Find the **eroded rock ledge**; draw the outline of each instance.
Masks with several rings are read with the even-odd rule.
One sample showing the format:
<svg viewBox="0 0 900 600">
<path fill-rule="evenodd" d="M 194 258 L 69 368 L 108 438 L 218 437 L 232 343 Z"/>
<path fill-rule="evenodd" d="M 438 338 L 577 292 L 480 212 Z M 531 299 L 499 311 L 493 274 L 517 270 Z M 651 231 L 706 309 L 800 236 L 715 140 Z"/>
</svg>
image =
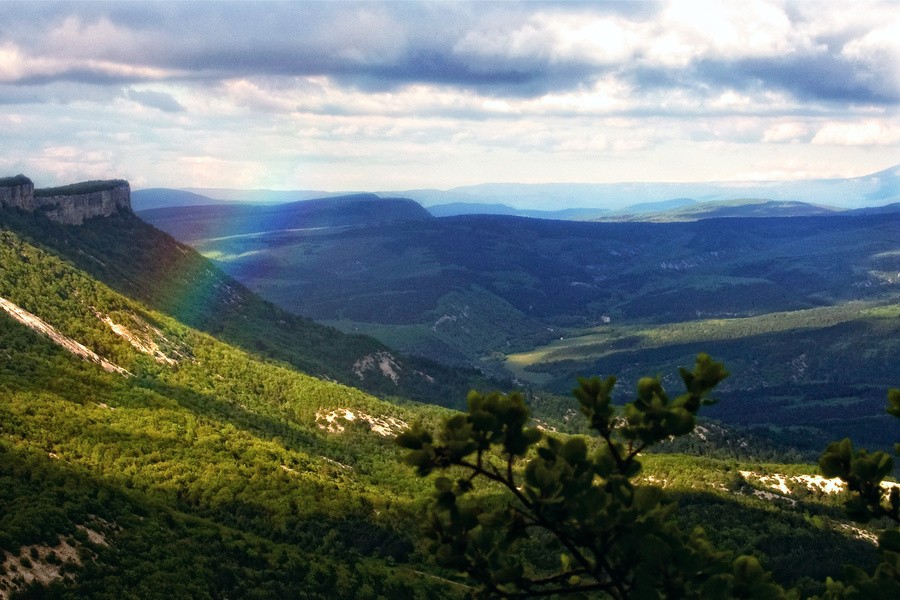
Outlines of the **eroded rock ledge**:
<svg viewBox="0 0 900 600">
<path fill-rule="evenodd" d="M 119 211 L 131 212 L 130 187 L 126 180 L 117 180 L 88 181 L 60 187 L 35 189 L 32 181 L 22 174 L 12 177 L 0 178 L 0 208 L 16 208 L 29 212 L 43 212 L 50 220 L 69 225 L 81 225 L 85 220 L 98 217 L 107 217 Z"/>
</svg>

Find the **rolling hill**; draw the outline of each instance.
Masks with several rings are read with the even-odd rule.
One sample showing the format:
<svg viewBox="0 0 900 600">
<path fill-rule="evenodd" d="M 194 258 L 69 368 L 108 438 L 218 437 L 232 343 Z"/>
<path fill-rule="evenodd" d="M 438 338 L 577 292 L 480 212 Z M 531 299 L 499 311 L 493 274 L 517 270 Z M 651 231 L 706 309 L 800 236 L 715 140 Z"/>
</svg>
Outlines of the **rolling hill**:
<svg viewBox="0 0 900 600">
<path fill-rule="evenodd" d="M 193 241 L 194 245 L 242 282 L 280 306 L 351 332 L 366 332 L 406 352 L 479 368 L 559 392 L 568 389 L 575 375 L 613 372 L 636 378 L 644 365 L 665 365 L 668 370 L 708 347 L 742 368 L 725 393 L 736 400 L 714 414 L 729 422 L 770 429 L 762 432 L 777 439 L 783 425 L 795 422 L 798 445 L 810 452 L 834 435 L 840 406 L 853 407 L 848 433 L 857 439 L 883 445 L 891 441 L 879 429 L 884 422 L 880 412 L 884 386 L 893 385 L 900 348 L 894 318 L 873 316 L 865 311 L 891 310 L 898 303 L 900 234 L 895 213 L 851 213 L 822 216 L 705 218 L 691 221 L 602 223 L 551 221 L 504 216 L 472 215 L 312 231 L 286 231 Z M 535 347 L 590 338 L 596 327 L 619 331 L 610 348 L 587 351 L 587 344 L 545 355 Z M 688 338 L 657 345 L 645 345 L 633 331 L 670 327 L 690 327 L 697 324 Z M 745 215 L 762 211 L 807 210 L 807 205 L 744 204 L 732 208 Z M 780 328 L 748 327 L 746 323 L 767 323 L 781 313 L 790 325 Z M 725 322 L 727 334 L 707 334 L 701 324 Z M 846 316 L 837 322 L 809 318 L 826 313 L 831 308 Z M 149 215 L 161 228 L 171 227 L 164 212 Z M 709 207 L 699 203 L 684 210 L 696 216 Z"/>
</svg>

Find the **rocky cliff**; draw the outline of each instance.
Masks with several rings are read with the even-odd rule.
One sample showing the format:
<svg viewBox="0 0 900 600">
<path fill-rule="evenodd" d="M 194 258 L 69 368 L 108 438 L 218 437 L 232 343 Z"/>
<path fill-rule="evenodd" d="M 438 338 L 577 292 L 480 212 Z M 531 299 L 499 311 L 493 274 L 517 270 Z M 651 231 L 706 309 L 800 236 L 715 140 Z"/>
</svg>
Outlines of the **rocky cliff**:
<svg viewBox="0 0 900 600">
<path fill-rule="evenodd" d="M 23 175 L 18 175 L 13 177 L 0 178 L 0 207 L 4 208 L 11 207 L 17 207 L 27 211 L 32 211 L 35 209 L 34 198 L 34 187 L 32 181 Z"/>
<path fill-rule="evenodd" d="M 98 217 L 107 217 L 118 211 L 131 211 L 130 186 L 126 180 L 91 181 L 53 188 L 35 189 L 30 179 L 23 175 L 19 176 L 0 179 L 0 207 L 10 207 L 17 208 L 30 212 L 41 211 L 50 219 L 64 224 L 80 225 L 87 219 Z"/>
</svg>

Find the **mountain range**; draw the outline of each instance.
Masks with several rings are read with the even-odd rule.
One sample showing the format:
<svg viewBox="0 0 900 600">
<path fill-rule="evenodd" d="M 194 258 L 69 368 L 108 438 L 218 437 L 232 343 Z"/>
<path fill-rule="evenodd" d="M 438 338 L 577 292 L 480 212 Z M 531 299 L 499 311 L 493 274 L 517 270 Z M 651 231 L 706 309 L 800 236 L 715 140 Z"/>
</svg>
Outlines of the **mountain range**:
<svg viewBox="0 0 900 600">
<path fill-rule="evenodd" d="M 728 201 L 743 198 L 759 198 L 776 201 L 813 203 L 817 205 L 847 209 L 880 206 L 900 201 L 900 164 L 862 177 L 787 181 L 751 181 L 684 183 L 644 182 L 599 184 L 581 183 L 527 184 L 491 183 L 453 188 L 448 190 L 424 189 L 379 192 L 378 196 L 410 198 L 435 211 L 435 217 L 479 212 L 550 218 L 582 218 L 602 215 L 606 211 L 633 213 L 656 212 L 688 203 Z M 220 202 L 281 203 L 339 196 L 349 194 L 311 190 L 240 190 L 221 188 L 187 188 L 183 190 L 157 189 L 134 191 L 134 205 L 136 210 L 174 206 L 208 204 Z"/>
<path fill-rule="evenodd" d="M 730 200 L 741 198 L 763 198 L 781 201 L 800 201 L 844 208 L 856 208 L 886 204 L 900 200 L 900 164 L 862 177 L 839 179 L 816 179 L 797 181 L 752 181 L 685 183 L 661 182 L 541 184 L 490 183 L 443 190 L 422 189 L 392 192 L 392 195 L 414 199 L 427 207 L 455 202 L 507 204 L 520 209 L 545 210 L 549 207 L 570 208 L 599 208 L 622 210 L 635 204 L 663 202 L 685 198 L 700 202 Z"/>
</svg>

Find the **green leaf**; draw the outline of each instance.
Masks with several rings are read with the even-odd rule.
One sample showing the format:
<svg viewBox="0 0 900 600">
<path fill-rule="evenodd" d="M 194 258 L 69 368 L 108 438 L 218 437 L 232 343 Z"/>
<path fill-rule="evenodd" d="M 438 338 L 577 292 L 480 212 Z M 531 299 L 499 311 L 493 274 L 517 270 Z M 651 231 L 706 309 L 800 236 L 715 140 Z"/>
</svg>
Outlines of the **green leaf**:
<svg viewBox="0 0 900 600">
<path fill-rule="evenodd" d="M 854 496 L 845 502 L 845 509 L 848 517 L 858 522 L 865 523 L 871 520 L 873 515 L 867 503 L 864 499 L 857 496 Z"/>
<path fill-rule="evenodd" d="M 457 487 L 458 493 L 461 494 L 465 493 L 473 489 L 473 483 L 467 479 L 458 479 L 456 483 Z"/>
<path fill-rule="evenodd" d="M 564 459 L 570 464 L 574 464 L 585 460 L 587 452 L 587 447 L 584 441 L 581 437 L 573 437 L 564 444 L 561 454 Z"/>
</svg>

